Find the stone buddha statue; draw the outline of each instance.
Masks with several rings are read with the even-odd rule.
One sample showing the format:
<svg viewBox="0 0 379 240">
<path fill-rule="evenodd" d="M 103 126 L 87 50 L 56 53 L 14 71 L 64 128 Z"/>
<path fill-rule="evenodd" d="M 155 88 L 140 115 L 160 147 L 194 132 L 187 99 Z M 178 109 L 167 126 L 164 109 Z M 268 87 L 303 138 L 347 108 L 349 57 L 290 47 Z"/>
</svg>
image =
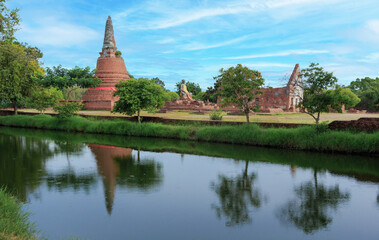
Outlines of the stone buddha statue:
<svg viewBox="0 0 379 240">
<path fill-rule="evenodd" d="M 188 100 L 194 101 L 192 97 L 192 95 L 187 89 L 187 87 L 185 83 L 185 82 L 184 78 L 182 81 L 180 94 L 181 99 L 190 99 Z"/>
</svg>

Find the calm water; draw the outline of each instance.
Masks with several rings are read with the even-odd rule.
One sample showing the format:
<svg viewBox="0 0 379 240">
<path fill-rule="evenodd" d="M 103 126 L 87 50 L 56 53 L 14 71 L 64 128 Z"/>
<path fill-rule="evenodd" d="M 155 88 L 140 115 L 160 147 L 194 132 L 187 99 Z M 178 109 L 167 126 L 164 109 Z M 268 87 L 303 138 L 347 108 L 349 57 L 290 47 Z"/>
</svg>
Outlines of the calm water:
<svg viewBox="0 0 379 240">
<path fill-rule="evenodd" d="M 17 129 L 0 128 L 0 185 L 4 185 L 25 203 L 25 207 L 33 213 L 32 220 L 37 223 L 42 234 L 50 239 L 68 238 L 72 236 L 89 239 L 321 239 L 379 239 L 379 161 L 373 157 L 311 153 L 241 146 L 108 136 L 85 135 Z"/>
</svg>

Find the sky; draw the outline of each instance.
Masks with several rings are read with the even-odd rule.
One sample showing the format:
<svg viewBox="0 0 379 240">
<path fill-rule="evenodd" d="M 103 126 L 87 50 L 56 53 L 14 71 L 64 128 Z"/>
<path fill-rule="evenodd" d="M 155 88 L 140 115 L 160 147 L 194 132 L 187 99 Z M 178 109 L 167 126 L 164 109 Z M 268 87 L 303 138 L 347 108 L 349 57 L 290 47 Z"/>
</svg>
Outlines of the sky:
<svg viewBox="0 0 379 240">
<path fill-rule="evenodd" d="M 356 78 L 369 77 L 379 77 L 379 0 L 232 0 L 120 0 L 116 1 L 98 0 L 9 0 L 6 5 L 10 8 L 19 8 L 22 21 L 16 36 L 18 40 L 40 48 L 44 55 L 42 60 L 44 68 L 60 65 L 70 68 L 74 66 L 95 68 L 97 59 L 102 48 L 106 18 L 112 16 L 116 44 L 125 61 L 127 69 L 134 77 L 159 78 L 164 81 L 168 89 L 174 90 L 175 84 L 183 79 L 199 84 L 204 91 L 213 84 L 221 68 L 227 68 L 240 64 L 261 72 L 264 78 L 266 86 L 277 87 L 285 85 L 296 63 L 300 63 L 300 68 L 306 68 L 312 62 L 318 63 L 328 71 L 334 72 L 340 83 L 347 85 Z"/>
</svg>

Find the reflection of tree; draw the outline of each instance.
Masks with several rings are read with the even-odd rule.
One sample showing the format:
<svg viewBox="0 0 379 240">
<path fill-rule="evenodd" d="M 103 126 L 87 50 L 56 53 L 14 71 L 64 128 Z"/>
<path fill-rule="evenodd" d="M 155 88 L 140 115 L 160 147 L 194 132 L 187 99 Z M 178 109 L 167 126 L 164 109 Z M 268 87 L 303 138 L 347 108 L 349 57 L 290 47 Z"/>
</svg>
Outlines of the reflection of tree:
<svg viewBox="0 0 379 240">
<path fill-rule="evenodd" d="M 338 186 L 328 187 L 318 183 L 317 178 L 317 172 L 315 169 L 314 174 L 314 184 L 310 181 L 295 188 L 296 199 L 290 201 L 280 210 L 279 215 L 280 219 L 284 222 L 293 224 L 298 228 L 309 234 L 326 227 L 332 222 L 332 218 L 329 214 L 329 210 L 337 210 L 338 205 L 348 200 L 350 196 L 349 193 L 343 193 L 340 191 Z"/>
<path fill-rule="evenodd" d="M 259 191 L 253 187 L 256 176 L 254 173 L 248 174 L 248 161 L 246 161 L 245 169 L 243 173 L 237 177 L 231 178 L 221 175 L 220 174 L 218 183 L 213 183 L 212 187 L 218 195 L 220 203 L 220 206 L 214 205 L 213 203 L 212 207 L 216 210 L 218 218 L 224 216 L 228 219 L 226 223 L 227 226 L 241 225 L 244 224 L 251 223 L 252 219 L 249 215 L 249 207 L 252 206 L 256 208 L 259 208 L 261 204 L 261 197 Z"/>
<path fill-rule="evenodd" d="M 90 188 L 90 186 L 92 186 L 96 183 L 96 179 L 97 175 L 93 174 L 83 175 L 78 176 L 74 173 L 70 171 L 54 175 L 50 174 L 49 173 L 46 177 L 47 185 L 49 189 L 56 189 L 60 191 L 67 189 L 72 189 L 76 191 L 83 189 L 88 193 Z"/>
<path fill-rule="evenodd" d="M 117 183 L 122 186 L 126 186 L 129 188 L 136 188 L 139 190 L 147 191 L 161 184 L 163 177 L 162 171 L 162 167 L 160 163 L 156 163 L 154 159 L 141 159 L 139 150 L 136 158 L 132 155 L 124 157 L 115 157 L 114 160 L 119 164 L 120 168 L 120 172 Z"/>
<path fill-rule="evenodd" d="M 26 201 L 28 193 L 32 191 L 39 186 L 45 171 L 45 161 L 54 154 L 49 147 L 49 141 L 17 136 L 1 135 L 0 133 L 0 186 L 6 186 L 8 190 L 12 192 L 22 201 Z"/>
</svg>

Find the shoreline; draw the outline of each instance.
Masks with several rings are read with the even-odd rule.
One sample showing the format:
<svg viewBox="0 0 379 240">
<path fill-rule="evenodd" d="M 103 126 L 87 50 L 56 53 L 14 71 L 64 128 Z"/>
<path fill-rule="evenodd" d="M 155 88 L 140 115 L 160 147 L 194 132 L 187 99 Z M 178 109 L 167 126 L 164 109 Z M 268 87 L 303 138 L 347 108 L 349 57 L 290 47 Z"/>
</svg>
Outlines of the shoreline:
<svg viewBox="0 0 379 240">
<path fill-rule="evenodd" d="M 160 123 L 142 123 L 140 124 L 123 120 L 94 120 L 76 116 L 66 120 L 62 120 L 48 115 L 38 115 L 34 116 L 20 115 L 14 116 L 0 116 L 0 126 L 29 128 L 70 132 L 105 134 L 128 136 L 170 139 L 190 140 L 195 141 L 247 145 L 300 150 L 323 152 L 331 152 L 376 155 L 379 153 L 379 132 L 372 133 L 329 130 L 326 125 L 314 126 L 307 126 L 287 129 L 281 128 L 263 128 L 253 124 L 246 124 L 231 126 L 214 126 L 188 125 L 168 125 Z"/>
</svg>

